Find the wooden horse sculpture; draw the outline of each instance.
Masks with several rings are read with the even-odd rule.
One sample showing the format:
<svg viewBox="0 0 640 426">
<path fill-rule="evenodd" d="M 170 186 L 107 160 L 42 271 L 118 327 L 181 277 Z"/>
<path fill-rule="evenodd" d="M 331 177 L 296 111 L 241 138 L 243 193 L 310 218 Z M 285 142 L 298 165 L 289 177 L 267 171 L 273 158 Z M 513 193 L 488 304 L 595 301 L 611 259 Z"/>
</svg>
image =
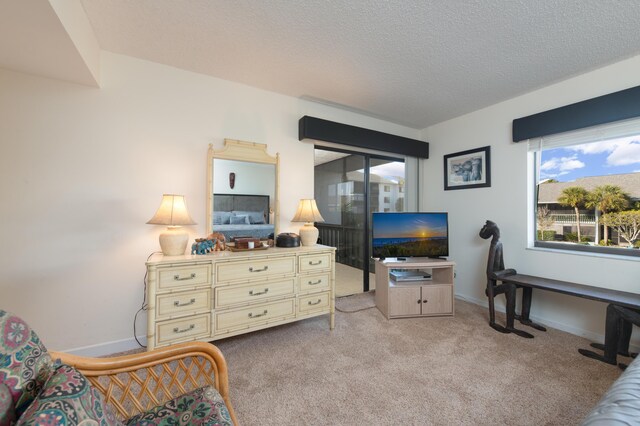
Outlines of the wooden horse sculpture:
<svg viewBox="0 0 640 426">
<path fill-rule="evenodd" d="M 516 284 L 503 282 L 498 285 L 497 283 L 503 277 L 516 274 L 515 269 L 505 269 L 503 254 L 503 247 L 500 241 L 500 232 L 498 226 L 494 222 L 487 220 L 485 224 L 478 234 L 483 239 L 491 239 L 487 267 L 487 286 L 485 292 L 488 298 L 490 318 L 489 325 L 496 330 L 503 333 L 513 333 L 522 337 L 529 338 L 533 338 L 534 336 L 524 331 L 516 329 L 514 326 L 515 319 L 516 295 L 517 288 Z M 494 298 L 500 294 L 505 294 L 506 302 L 506 327 L 501 326 L 495 322 L 495 313 Z"/>
</svg>

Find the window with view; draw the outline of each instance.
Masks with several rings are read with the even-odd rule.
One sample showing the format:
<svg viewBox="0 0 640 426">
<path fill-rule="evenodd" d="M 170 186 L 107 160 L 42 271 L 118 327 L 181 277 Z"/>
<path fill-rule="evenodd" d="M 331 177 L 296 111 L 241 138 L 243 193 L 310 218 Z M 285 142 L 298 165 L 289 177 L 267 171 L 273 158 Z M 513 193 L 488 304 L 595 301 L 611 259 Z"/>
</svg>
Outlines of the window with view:
<svg viewBox="0 0 640 426">
<path fill-rule="evenodd" d="M 535 157 L 536 176 L 535 227 L 534 246 L 636 256 L 640 256 L 640 120 L 638 124 L 622 122 L 596 129 L 589 129 L 546 137 L 541 140 L 531 141 L 529 146 Z"/>
</svg>

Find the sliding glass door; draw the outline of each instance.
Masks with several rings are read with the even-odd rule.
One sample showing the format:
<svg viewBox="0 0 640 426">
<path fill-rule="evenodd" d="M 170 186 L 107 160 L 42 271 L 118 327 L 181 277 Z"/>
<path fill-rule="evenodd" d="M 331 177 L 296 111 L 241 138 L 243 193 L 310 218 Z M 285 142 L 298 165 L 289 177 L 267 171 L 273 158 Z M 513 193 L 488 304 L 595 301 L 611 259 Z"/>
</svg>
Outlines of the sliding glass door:
<svg viewBox="0 0 640 426">
<path fill-rule="evenodd" d="M 325 222 L 315 225 L 320 231 L 320 238 L 323 244 L 336 247 L 336 296 L 343 296 L 368 291 L 374 287 L 373 264 L 370 260 L 371 246 L 371 213 L 381 211 L 405 211 L 405 175 L 404 160 L 382 156 L 316 147 L 315 152 L 315 198 Z"/>
</svg>

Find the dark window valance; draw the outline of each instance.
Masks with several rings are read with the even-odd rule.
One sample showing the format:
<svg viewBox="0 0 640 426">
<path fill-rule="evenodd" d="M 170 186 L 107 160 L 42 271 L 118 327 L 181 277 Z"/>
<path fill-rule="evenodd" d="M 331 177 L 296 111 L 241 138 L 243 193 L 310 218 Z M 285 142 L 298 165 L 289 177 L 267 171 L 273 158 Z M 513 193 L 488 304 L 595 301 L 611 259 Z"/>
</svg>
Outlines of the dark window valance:
<svg viewBox="0 0 640 426">
<path fill-rule="evenodd" d="M 308 116 L 303 116 L 299 121 L 299 140 L 310 139 L 341 144 L 354 147 L 370 149 L 421 158 L 429 158 L 429 145 L 427 142 L 354 126 Z"/>
<path fill-rule="evenodd" d="M 565 132 L 640 116 L 640 86 L 638 86 L 617 92 L 590 99 L 517 119 L 513 120 L 512 131 L 513 141 L 518 142 L 547 135 Z"/>
</svg>

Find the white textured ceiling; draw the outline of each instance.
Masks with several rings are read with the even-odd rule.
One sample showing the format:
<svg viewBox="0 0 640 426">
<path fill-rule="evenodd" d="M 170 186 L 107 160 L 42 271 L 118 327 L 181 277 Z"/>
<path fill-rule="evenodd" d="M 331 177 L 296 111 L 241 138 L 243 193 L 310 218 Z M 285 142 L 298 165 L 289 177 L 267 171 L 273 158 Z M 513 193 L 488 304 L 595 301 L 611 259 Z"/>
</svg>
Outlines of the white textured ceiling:
<svg viewBox="0 0 640 426">
<path fill-rule="evenodd" d="M 422 128 L 629 57 L 640 54 L 640 0 L 314 0 L 127 0 L 81 0 L 102 49 L 238 82 L 288 95 L 332 104 L 416 128 Z"/>
</svg>

